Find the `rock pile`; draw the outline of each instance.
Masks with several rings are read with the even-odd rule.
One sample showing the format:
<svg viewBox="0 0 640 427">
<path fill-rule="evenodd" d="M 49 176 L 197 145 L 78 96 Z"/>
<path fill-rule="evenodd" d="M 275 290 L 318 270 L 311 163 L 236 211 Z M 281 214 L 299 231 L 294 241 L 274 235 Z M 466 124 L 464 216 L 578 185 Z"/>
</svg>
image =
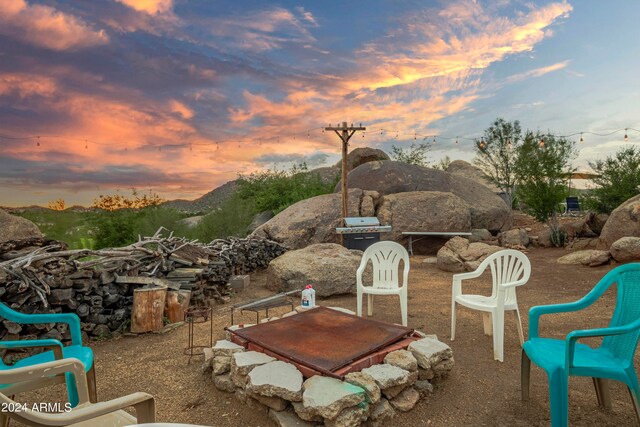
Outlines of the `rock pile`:
<svg viewBox="0 0 640 427">
<path fill-rule="evenodd" d="M 407 349 L 390 352 L 385 358 L 384 363 L 345 375 L 344 380 L 323 376 L 314 376 L 305 380 L 299 370 L 293 365 L 254 351 L 246 351 L 243 347 L 225 340 L 218 341 L 204 362 L 203 373 L 212 375 L 214 384 L 219 390 L 232 393 L 244 403 L 255 409 L 264 411 L 279 426 L 312 426 L 321 425 L 335 427 L 359 426 L 365 423 L 370 426 L 386 426 L 397 412 L 410 412 L 420 399 L 433 392 L 432 382 L 445 377 L 453 367 L 454 361 L 451 348 L 431 336 L 413 342 Z"/>
<path fill-rule="evenodd" d="M 358 166 L 349 172 L 349 216 L 377 216 L 383 224 L 393 226 L 393 233 L 384 233 L 380 238 L 403 242 L 402 231 L 466 231 L 470 229 L 487 229 L 493 234 L 509 229 L 512 221 L 511 210 L 500 197 L 482 183 L 460 175 L 399 162 L 387 160 L 383 161 L 369 161 Z M 283 243 L 291 249 L 299 249 L 314 243 L 339 243 L 339 237 L 334 230 L 341 225 L 341 196 L 338 192 L 304 200 L 289 207 L 255 230 L 254 234 Z M 417 243 L 413 250 L 425 252 L 432 249 L 428 243 L 434 239 L 424 239 Z M 341 189 L 339 182 L 336 191 Z"/>
</svg>

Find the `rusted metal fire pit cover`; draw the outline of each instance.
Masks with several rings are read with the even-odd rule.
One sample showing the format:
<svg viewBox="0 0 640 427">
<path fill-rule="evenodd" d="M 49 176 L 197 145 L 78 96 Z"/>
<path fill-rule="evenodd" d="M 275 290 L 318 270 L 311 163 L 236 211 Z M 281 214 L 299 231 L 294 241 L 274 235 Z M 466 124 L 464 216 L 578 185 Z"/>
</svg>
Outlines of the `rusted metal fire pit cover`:
<svg viewBox="0 0 640 427">
<path fill-rule="evenodd" d="M 360 358 L 412 335 L 413 329 L 401 326 L 363 318 L 324 307 L 318 307 L 308 311 L 269 322 L 233 331 L 236 335 L 265 349 L 301 364 L 325 373 L 333 372 Z"/>
</svg>

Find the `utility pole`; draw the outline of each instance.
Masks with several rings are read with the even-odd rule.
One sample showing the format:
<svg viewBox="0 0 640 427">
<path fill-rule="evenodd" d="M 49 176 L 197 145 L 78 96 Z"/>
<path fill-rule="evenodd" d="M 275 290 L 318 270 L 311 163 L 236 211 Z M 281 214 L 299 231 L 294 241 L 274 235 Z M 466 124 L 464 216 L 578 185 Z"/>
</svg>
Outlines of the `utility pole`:
<svg viewBox="0 0 640 427">
<path fill-rule="evenodd" d="M 331 127 L 333 126 L 325 127 L 325 131 L 334 131 L 340 138 L 342 142 L 342 182 L 341 186 L 342 198 L 342 219 L 344 223 L 344 218 L 348 217 L 348 197 L 347 168 L 348 142 L 355 133 L 357 131 L 365 131 L 366 127 L 359 126 L 354 128 L 353 123 L 349 127 L 347 122 L 343 122 L 341 126 Z"/>
</svg>

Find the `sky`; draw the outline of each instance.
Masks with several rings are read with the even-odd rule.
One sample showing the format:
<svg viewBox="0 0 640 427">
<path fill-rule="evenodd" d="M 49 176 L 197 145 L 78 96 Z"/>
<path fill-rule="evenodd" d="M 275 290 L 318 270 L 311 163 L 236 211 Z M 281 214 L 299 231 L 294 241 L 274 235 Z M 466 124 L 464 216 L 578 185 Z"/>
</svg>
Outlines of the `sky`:
<svg viewBox="0 0 640 427">
<path fill-rule="evenodd" d="M 403 148 L 426 141 L 432 144 L 430 159 L 473 160 L 473 142 L 497 117 L 520 121 L 523 128 L 583 139 L 574 166 L 585 170 L 588 161 L 610 155 L 625 145 L 640 143 L 640 94 L 637 76 L 640 65 L 640 2 L 487 0 L 419 1 L 415 0 L 305 1 L 103 0 L 99 1 L 31 0 L 0 0 L 0 206 L 45 205 L 60 198 L 68 204 L 89 205 L 100 194 L 152 191 L 167 199 L 193 199 L 242 174 L 305 161 L 310 168 L 336 164 L 341 150 L 338 137 L 321 129 L 344 121 L 368 128 L 352 138 L 350 149 L 367 145 L 389 151 L 393 145 Z"/>
</svg>

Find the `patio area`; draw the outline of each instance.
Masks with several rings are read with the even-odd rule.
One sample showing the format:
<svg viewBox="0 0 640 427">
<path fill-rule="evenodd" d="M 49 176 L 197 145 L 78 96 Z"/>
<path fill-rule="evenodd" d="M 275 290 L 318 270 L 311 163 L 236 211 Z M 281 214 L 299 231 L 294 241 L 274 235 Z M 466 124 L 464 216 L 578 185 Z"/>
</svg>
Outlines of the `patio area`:
<svg viewBox="0 0 640 427">
<path fill-rule="evenodd" d="M 508 316 L 505 327 L 504 364 L 493 360 L 491 337 L 482 335 L 481 313 L 463 309 L 458 310 L 458 325 L 456 341 L 449 341 L 451 292 L 451 275 L 424 261 L 424 257 L 416 256 L 411 258 L 411 271 L 409 285 L 409 327 L 433 334 L 453 349 L 456 363 L 448 378 L 438 384 L 432 395 L 420 401 L 411 412 L 396 415 L 393 422 L 399 426 L 434 425 L 549 425 L 547 376 L 538 367 L 532 369 L 530 402 L 520 401 L 520 349 L 515 322 Z M 158 421 L 224 426 L 250 425 L 255 426 L 271 425 L 264 410 L 248 408 L 230 394 L 216 390 L 211 379 L 202 375 L 199 360 L 193 360 L 189 365 L 182 351 L 187 342 L 187 327 L 182 327 L 163 335 L 150 334 L 94 343 L 99 399 L 104 400 L 135 391 L 146 391 L 156 396 Z M 562 249 L 532 249 L 528 253 L 533 269 L 530 282 L 517 291 L 525 332 L 529 326 L 526 314 L 531 306 L 557 302 L 573 301 L 584 295 L 612 266 L 589 268 L 556 264 L 556 259 L 566 252 Z M 625 386 L 611 382 L 612 412 L 598 408 L 591 379 L 571 377 L 569 394 L 569 420 L 571 425 L 635 425 L 634 411 Z M 541 333 L 558 337 L 577 328 L 605 326 L 610 318 L 615 296 L 609 290 L 597 304 L 579 315 L 562 315 L 546 317 L 541 324 Z M 401 321 L 396 298 L 378 298 L 374 319 L 394 323 Z M 233 303 L 271 294 L 260 285 L 265 281 L 263 272 L 252 275 L 250 288 L 234 298 Z M 342 307 L 355 311 L 355 294 L 317 301 L 321 305 Z M 63 395 L 62 388 L 56 387 L 29 394 L 30 401 L 50 400 Z M 214 319 L 214 339 L 224 339 L 223 327 L 230 325 L 230 314 L 224 313 Z M 197 339 L 208 340 L 208 324 L 196 328 Z M 253 322 L 256 315 L 248 313 L 235 321 Z"/>
</svg>

